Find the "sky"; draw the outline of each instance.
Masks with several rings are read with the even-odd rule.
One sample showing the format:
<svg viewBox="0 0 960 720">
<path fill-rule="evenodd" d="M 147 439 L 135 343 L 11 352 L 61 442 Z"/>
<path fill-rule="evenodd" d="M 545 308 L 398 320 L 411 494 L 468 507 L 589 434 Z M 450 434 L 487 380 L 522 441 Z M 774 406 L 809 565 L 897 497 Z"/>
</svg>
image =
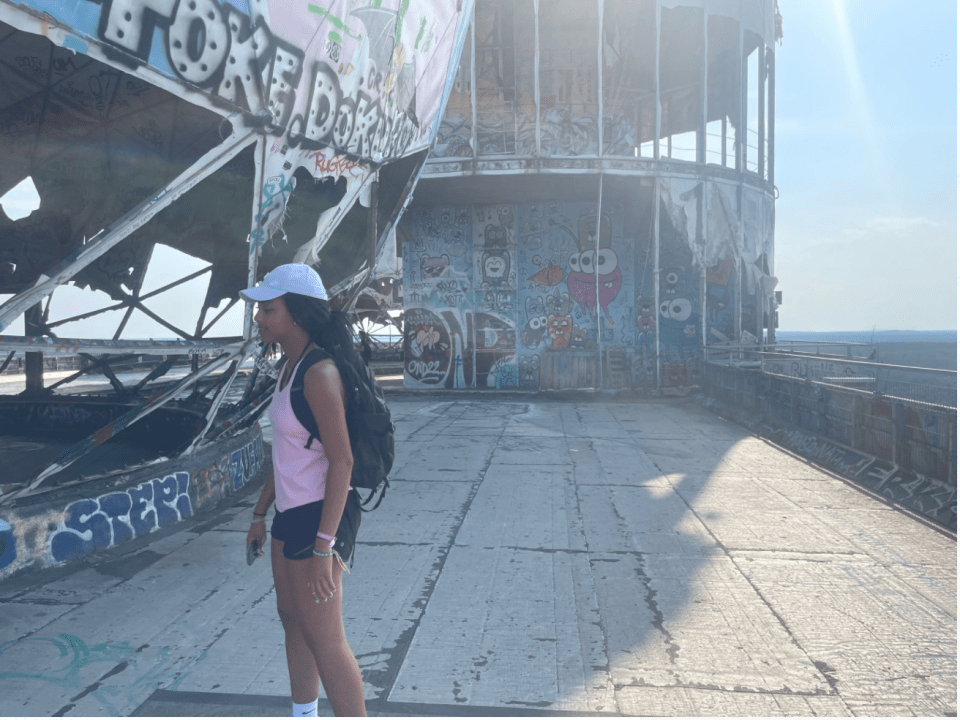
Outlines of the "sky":
<svg viewBox="0 0 960 720">
<path fill-rule="evenodd" d="M 934 0 L 923 3 L 887 0 L 779 0 L 784 29 L 783 43 L 776 48 L 776 184 L 780 194 L 776 206 L 775 271 L 784 300 L 779 312 L 780 329 L 810 331 L 892 329 L 918 330 L 957 329 L 957 7 L 953 0 Z"/>
<path fill-rule="evenodd" d="M 957 326 L 957 134 L 957 4 L 949 0 L 932 0 L 921 3 L 898 0 L 780 0 L 785 38 L 776 48 L 776 204 L 775 271 L 784 300 L 779 312 L 779 329 L 793 331 L 885 330 L 955 330 Z M 150 308 L 192 333 L 207 280 L 206 276 L 146 303 Z M 145 292 L 171 281 L 165 268 L 176 268 L 177 277 L 204 266 L 202 262 L 159 245 L 146 282 Z M 102 307 L 110 301 L 105 295 L 64 286 L 55 293 L 50 316 Z M 121 317 L 118 310 L 110 318 L 86 320 L 71 327 L 69 337 L 111 337 Z M 172 332 L 136 312 L 123 337 L 170 337 Z M 215 336 L 241 334 L 241 308 L 238 304 L 210 333 Z M 30 205 L 29 191 L 19 190 L 0 200 L 9 215 Z M 23 333 L 21 319 L 8 332 Z"/>
</svg>

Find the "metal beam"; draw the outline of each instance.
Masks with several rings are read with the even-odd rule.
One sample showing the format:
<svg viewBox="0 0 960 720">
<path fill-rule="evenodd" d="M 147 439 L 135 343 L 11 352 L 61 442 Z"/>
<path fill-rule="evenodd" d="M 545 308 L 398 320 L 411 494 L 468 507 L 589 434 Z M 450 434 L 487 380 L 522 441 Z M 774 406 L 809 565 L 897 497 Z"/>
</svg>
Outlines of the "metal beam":
<svg viewBox="0 0 960 720">
<path fill-rule="evenodd" d="M 225 337 L 202 340 L 116 340 L 82 339 L 10 336 L 0 335 L 0 352 L 39 352 L 56 355 L 75 355 L 85 352 L 93 354 L 125 354 L 130 353 L 152 355 L 186 354 L 190 352 L 210 353 L 229 351 L 241 346 L 243 337 Z"/>
<path fill-rule="evenodd" d="M 46 478 L 64 469 L 132 424 L 154 411 L 211 372 L 219 368 L 236 357 L 238 352 L 226 352 L 208 363 L 202 368 L 183 379 L 165 392 L 161 392 L 125 413 L 62 453 L 56 461 L 41 469 L 30 484 L 0 498 L 0 505 L 14 499 L 31 493 L 39 487 Z M 248 349 L 249 343 L 238 349 L 241 354 Z"/>
<path fill-rule="evenodd" d="M 533 0 L 534 10 L 534 25 L 535 29 L 534 42 L 535 46 L 534 61 L 534 92 L 535 96 L 534 100 L 535 110 L 535 150 L 537 158 L 541 157 L 541 108 L 540 85 L 540 34 L 539 11 L 539 0 Z"/>
</svg>

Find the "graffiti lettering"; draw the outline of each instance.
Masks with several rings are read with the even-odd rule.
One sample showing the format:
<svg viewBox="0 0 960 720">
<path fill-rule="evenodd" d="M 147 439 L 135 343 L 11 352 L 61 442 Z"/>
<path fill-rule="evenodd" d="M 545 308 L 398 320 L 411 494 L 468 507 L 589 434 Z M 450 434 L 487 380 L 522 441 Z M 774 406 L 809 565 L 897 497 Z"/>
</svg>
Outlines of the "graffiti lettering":
<svg viewBox="0 0 960 720">
<path fill-rule="evenodd" d="M 55 564 L 138 537 L 191 516 L 200 509 L 239 489 L 251 480 L 263 463 L 262 445 L 259 439 L 225 457 L 215 466 L 197 471 L 192 479 L 188 472 L 179 472 L 120 491 L 108 493 L 95 498 L 80 499 L 67 506 L 47 541 L 48 552 Z"/>
<path fill-rule="evenodd" d="M 336 176 L 338 177 L 350 174 L 351 178 L 357 175 L 354 171 L 358 168 L 362 167 L 362 163 L 340 156 L 335 156 L 331 158 L 326 158 L 323 152 L 316 152 L 311 155 L 315 160 L 315 176 Z"/>
<path fill-rule="evenodd" d="M 185 472 L 179 472 L 162 479 L 156 479 L 123 492 L 110 493 L 94 499 L 83 499 L 76 501 L 67 507 L 62 525 L 50 538 L 50 551 L 56 563 L 87 554 L 96 549 L 103 549 L 192 515 L 193 511 L 188 493 L 189 475 Z"/>
<path fill-rule="evenodd" d="M 186 3 L 173 0 L 105 0 L 107 17 L 101 17 L 100 38 L 132 55 L 142 62 L 147 61 L 151 47 L 154 27 L 158 25 L 164 30 L 166 48 L 173 72 L 184 81 L 206 88 L 214 88 L 217 95 L 245 108 L 254 115 L 259 116 L 267 109 L 270 124 L 276 127 L 275 133 L 280 134 L 287 123 L 295 100 L 295 87 L 301 75 L 304 54 L 302 50 L 272 36 L 260 21 L 251 30 L 249 18 L 229 5 L 221 5 L 214 0 L 198 0 Z M 261 59 L 268 57 L 269 65 L 261 71 Z M 265 107 L 263 87 L 268 88 Z"/>
<path fill-rule="evenodd" d="M 429 361 L 427 362 L 415 360 L 410 360 L 407 367 L 409 373 L 416 378 L 427 382 L 434 381 L 438 381 L 442 378 L 442 374 L 440 370 L 440 363 L 437 361 Z"/>
</svg>

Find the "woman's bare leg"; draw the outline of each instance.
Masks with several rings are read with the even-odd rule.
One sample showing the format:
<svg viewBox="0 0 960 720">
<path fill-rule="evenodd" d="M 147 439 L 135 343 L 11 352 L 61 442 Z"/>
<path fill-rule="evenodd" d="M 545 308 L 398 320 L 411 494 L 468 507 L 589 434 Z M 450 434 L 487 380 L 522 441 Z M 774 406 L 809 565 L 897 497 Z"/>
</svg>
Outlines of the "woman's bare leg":
<svg viewBox="0 0 960 720">
<path fill-rule="evenodd" d="M 287 561 L 296 604 L 296 621 L 306 645 L 312 654 L 327 696 L 336 716 L 366 716 L 362 677 L 355 657 L 346 640 L 342 619 L 342 572 L 338 563 L 334 563 L 334 579 L 337 589 L 333 597 L 326 602 L 313 596 L 308 584 L 311 561 Z"/>
<path fill-rule="evenodd" d="M 278 612 L 284 629 L 286 654 L 293 702 L 300 704 L 310 703 L 318 698 L 319 682 L 319 674 L 314 657 L 296 620 L 297 614 L 293 589 L 291 582 L 289 565 L 298 562 L 310 562 L 288 560 L 282 555 L 283 542 L 272 539 L 271 548 L 271 558 L 273 570 Z"/>
</svg>

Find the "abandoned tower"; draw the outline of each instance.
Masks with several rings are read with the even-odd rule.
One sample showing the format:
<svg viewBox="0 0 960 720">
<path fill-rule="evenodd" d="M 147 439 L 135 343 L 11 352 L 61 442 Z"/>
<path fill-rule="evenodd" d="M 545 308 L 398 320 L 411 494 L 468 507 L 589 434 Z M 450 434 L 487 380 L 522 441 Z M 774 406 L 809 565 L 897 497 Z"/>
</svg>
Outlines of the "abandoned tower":
<svg viewBox="0 0 960 720">
<path fill-rule="evenodd" d="M 411 205 L 397 229 L 403 260 L 405 385 L 409 388 L 666 388 L 695 385 L 704 345 L 771 342 L 776 316 L 774 265 L 774 45 L 781 32 L 776 0 L 477 0 L 455 81 L 437 137 Z"/>
</svg>

